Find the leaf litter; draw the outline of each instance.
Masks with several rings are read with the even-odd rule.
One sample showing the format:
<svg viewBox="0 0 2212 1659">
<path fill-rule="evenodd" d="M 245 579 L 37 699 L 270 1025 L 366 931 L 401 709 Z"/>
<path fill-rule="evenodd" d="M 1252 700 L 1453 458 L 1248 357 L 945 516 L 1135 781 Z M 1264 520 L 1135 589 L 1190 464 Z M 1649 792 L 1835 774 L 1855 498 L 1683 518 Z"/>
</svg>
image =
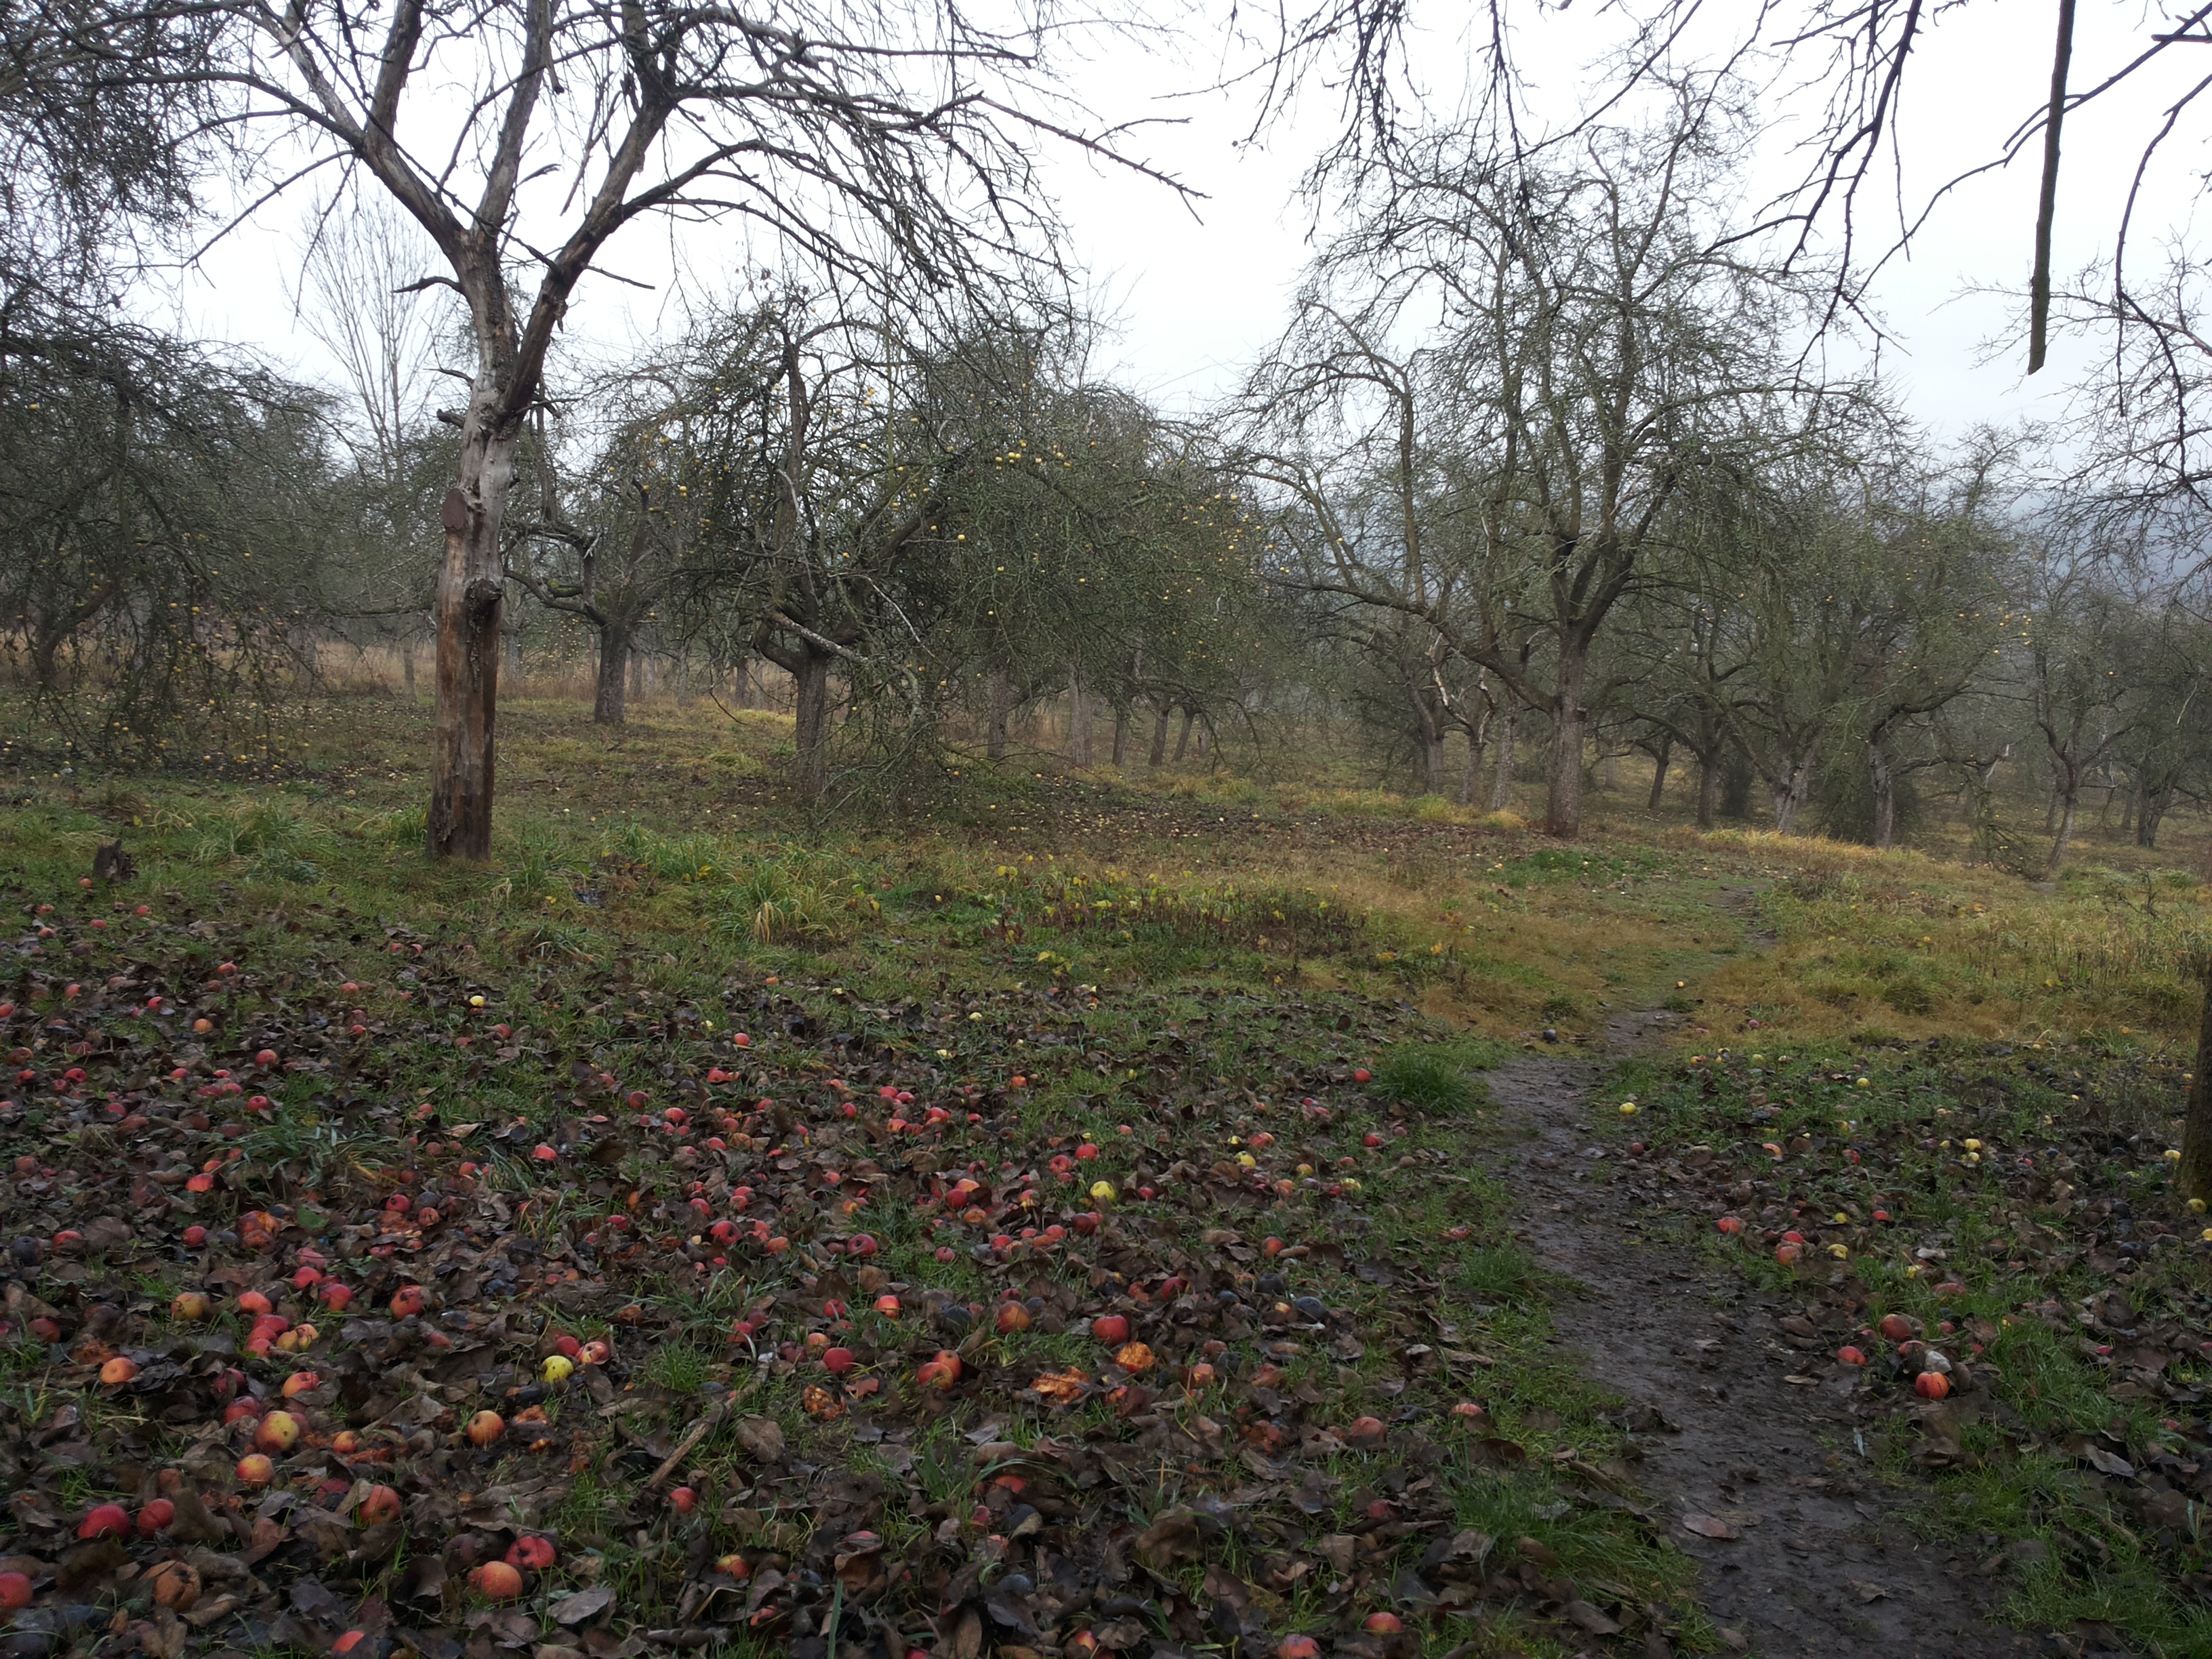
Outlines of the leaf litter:
<svg viewBox="0 0 2212 1659">
<path fill-rule="evenodd" d="M 282 1649 L 430 1659 L 604 1659 L 729 1645 L 800 1655 L 1302 1650 L 1388 1659 L 1446 1644 L 1620 1638 L 1662 1647 L 1687 1616 L 1652 1519 L 1626 1501 L 1603 1430 L 1555 1444 L 1562 1395 L 1528 1315 L 1455 1294 L 1433 1275 L 1437 1260 L 1505 1243 L 1503 1206 L 1467 1176 L 1473 1125 L 1427 1121 L 1378 1097 L 1365 1063 L 1431 1033 L 1411 1006 L 1340 995 L 1121 993 L 1066 985 L 868 1002 L 839 984 L 732 979 L 720 997 L 685 1000 L 606 967 L 544 973 L 517 999 L 459 938 L 405 928 L 314 938 L 309 971 L 282 915 L 253 922 L 27 906 L 0 1031 L 9 1058 L 0 1153 L 9 1160 L 0 1462 L 11 1489 L 0 1547 L 9 1656 Z"/>
</svg>

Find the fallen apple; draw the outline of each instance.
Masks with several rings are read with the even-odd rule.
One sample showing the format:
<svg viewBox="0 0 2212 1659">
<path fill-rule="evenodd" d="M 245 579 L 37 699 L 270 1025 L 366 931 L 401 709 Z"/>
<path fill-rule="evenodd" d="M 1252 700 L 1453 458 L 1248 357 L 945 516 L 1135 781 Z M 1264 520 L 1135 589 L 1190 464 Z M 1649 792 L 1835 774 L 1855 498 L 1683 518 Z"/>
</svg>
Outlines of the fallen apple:
<svg viewBox="0 0 2212 1659">
<path fill-rule="evenodd" d="M 240 1458 L 236 1465 L 235 1473 L 241 1484 L 249 1486 L 266 1486 L 274 1477 L 275 1467 L 271 1458 L 257 1451 Z"/>
<path fill-rule="evenodd" d="M 255 1432 L 254 1443 L 258 1450 L 280 1455 L 290 1450 L 299 1439 L 302 1426 L 299 1419 L 289 1412 L 279 1410 L 268 1413 L 261 1419 Z"/>
<path fill-rule="evenodd" d="M 281 1389 L 282 1396 L 290 1400 L 320 1385 L 319 1374 L 311 1370 L 295 1371 L 285 1378 Z"/>
<path fill-rule="evenodd" d="M 142 1538 L 152 1538 L 164 1531 L 173 1522 L 175 1512 L 174 1504 L 168 1498 L 157 1498 L 149 1501 L 142 1509 L 135 1521 L 135 1528 Z"/>
<path fill-rule="evenodd" d="M 1923 1371 L 1915 1379 L 1915 1391 L 1920 1397 L 1932 1401 L 1942 1401 L 1951 1392 L 1951 1383 L 1948 1376 L 1941 1371 Z"/>
<path fill-rule="evenodd" d="M 506 1553 L 505 1560 L 508 1565 L 535 1571 L 543 1571 L 551 1567 L 557 1558 L 557 1551 L 551 1540 L 541 1535 L 526 1535 L 516 1539 Z"/>
<path fill-rule="evenodd" d="M 206 1320 L 210 1315 L 212 1305 L 209 1297 L 200 1291 L 180 1291 L 173 1300 L 171 1310 L 172 1317 L 181 1322 L 198 1322 Z"/>
<path fill-rule="evenodd" d="M 133 1530 L 134 1524 L 129 1512 L 119 1504 L 106 1504 L 94 1507 L 77 1528 L 76 1536 L 82 1540 L 128 1537 Z"/>
<path fill-rule="evenodd" d="M 918 1382 L 922 1386 L 943 1392 L 950 1391 L 959 1380 L 963 1370 L 963 1363 L 958 1354 L 950 1350 L 940 1350 L 919 1367 L 916 1375 Z"/>
<path fill-rule="evenodd" d="M 24 1573 L 12 1571 L 0 1574 L 0 1610 L 12 1613 L 29 1605 L 33 1598 L 33 1590 L 31 1580 Z"/>
<path fill-rule="evenodd" d="M 391 1486 L 380 1484 L 371 1486 L 360 1500 L 356 1511 L 357 1519 L 363 1527 L 373 1526 L 397 1521 L 404 1511 L 400 1495 Z"/>
<path fill-rule="evenodd" d="M 198 1570 L 187 1562 L 173 1559 L 160 1563 L 149 1572 L 146 1581 L 156 1605 L 176 1613 L 187 1612 L 197 1604 L 202 1591 L 202 1578 Z"/>
<path fill-rule="evenodd" d="M 694 1489 L 687 1486 L 680 1486 L 672 1490 L 668 1495 L 670 1506 L 680 1514 L 690 1515 L 696 1506 L 697 1494 Z"/>
<path fill-rule="evenodd" d="M 523 1594 L 524 1582 L 521 1571 L 503 1561 L 488 1561 L 478 1565 L 469 1573 L 469 1582 L 477 1593 L 494 1601 L 513 1601 Z"/>
<path fill-rule="evenodd" d="M 108 1360 L 102 1365 L 100 1374 L 100 1383 L 109 1387 L 119 1387 L 133 1381 L 138 1373 L 138 1366 L 135 1361 L 125 1356 L 118 1356 Z"/>
<path fill-rule="evenodd" d="M 1030 1311 L 1020 1302 L 1009 1300 L 999 1304 L 994 1320 L 995 1329 L 1000 1335 L 1012 1335 L 1029 1329 L 1033 1322 Z"/>
<path fill-rule="evenodd" d="M 1396 1614 L 1385 1611 L 1378 1611 L 1369 1615 L 1363 1622 L 1362 1629 L 1368 1633 L 1377 1635 L 1397 1634 L 1404 1629 L 1402 1621 Z"/>
<path fill-rule="evenodd" d="M 1131 1328 L 1128 1320 L 1124 1316 L 1110 1314 L 1094 1318 L 1091 1328 L 1093 1335 L 1106 1345 L 1117 1347 L 1129 1341 Z"/>
</svg>

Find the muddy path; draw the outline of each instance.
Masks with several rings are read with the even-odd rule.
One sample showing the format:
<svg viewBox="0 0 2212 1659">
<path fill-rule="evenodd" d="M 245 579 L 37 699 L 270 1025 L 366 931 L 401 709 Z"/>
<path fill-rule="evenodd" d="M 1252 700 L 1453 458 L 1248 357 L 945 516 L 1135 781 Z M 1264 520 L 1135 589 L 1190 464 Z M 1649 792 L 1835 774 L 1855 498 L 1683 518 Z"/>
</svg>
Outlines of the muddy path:
<svg viewBox="0 0 2212 1659">
<path fill-rule="evenodd" d="M 1699 1564 L 1697 1595 L 1731 1650 L 1754 1654 L 1978 1659 L 2058 1651 L 1984 1615 L 2004 1591 L 1996 1540 L 1963 1536 L 1930 1544 L 1914 1536 L 1870 1458 L 1875 1424 L 1853 1401 L 1854 1375 L 1832 1363 L 1832 1342 L 1792 1343 L 1782 1321 L 1802 1319 L 1807 1309 L 1745 1288 L 1672 1243 L 1641 1241 L 1637 1188 L 1664 1178 L 1623 1161 L 1593 1133 L 1598 1115 L 1618 1103 L 1592 1099 L 1601 1066 L 1592 1060 L 1532 1054 L 1490 1073 L 1492 1098 L 1527 1137 L 1510 1150 L 1504 1172 L 1518 1186 L 1523 1214 L 1519 1236 L 1540 1267 L 1582 1287 L 1559 1298 L 1553 1313 L 1562 1340 L 1577 1352 L 1588 1376 L 1623 1396 L 1643 1459 L 1638 1477 L 1674 1543 Z M 1675 1017 L 1656 1012 L 1615 1018 L 1607 1030 L 1607 1050 L 1619 1055 L 1654 1039 Z"/>
</svg>

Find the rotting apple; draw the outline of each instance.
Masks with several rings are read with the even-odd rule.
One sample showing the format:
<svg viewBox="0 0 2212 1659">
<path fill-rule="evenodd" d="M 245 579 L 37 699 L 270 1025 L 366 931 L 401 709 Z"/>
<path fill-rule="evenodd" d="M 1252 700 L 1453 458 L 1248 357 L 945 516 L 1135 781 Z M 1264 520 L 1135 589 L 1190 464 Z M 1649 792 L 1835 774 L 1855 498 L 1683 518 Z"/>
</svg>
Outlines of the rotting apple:
<svg viewBox="0 0 2212 1659">
<path fill-rule="evenodd" d="M 358 1522 L 365 1527 L 397 1521 L 403 1512 L 403 1504 L 398 1491 L 387 1485 L 379 1484 L 371 1486 L 360 1500 L 356 1510 Z"/>
<path fill-rule="evenodd" d="M 506 1425 L 504 1419 L 498 1412 L 486 1409 L 478 1411 L 468 1419 L 465 1428 L 466 1437 L 472 1444 L 480 1448 L 490 1446 L 501 1437 Z"/>
<path fill-rule="evenodd" d="M 507 1565 L 533 1571 L 543 1571 L 551 1567 L 557 1558 L 557 1551 L 551 1540 L 541 1535 L 529 1534 L 517 1538 L 506 1553 L 505 1559 Z"/>
</svg>

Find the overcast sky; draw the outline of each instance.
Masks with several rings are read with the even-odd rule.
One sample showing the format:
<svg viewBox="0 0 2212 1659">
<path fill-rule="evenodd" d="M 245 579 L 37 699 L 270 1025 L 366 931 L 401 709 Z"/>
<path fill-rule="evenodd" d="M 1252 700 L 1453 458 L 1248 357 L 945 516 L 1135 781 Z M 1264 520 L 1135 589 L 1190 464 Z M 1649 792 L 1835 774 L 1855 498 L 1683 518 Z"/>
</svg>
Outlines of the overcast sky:
<svg viewBox="0 0 2212 1659">
<path fill-rule="evenodd" d="M 1182 124 L 1150 133 L 1146 153 L 1198 193 L 1188 205 L 1157 184 L 1074 159 L 1047 158 L 1073 251 L 1116 327 L 1103 354 L 1113 375 L 1181 414 L 1223 395 L 1285 321 L 1287 298 L 1309 254 L 1310 213 L 1294 187 L 1342 113 L 1326 87 L 1307 86 L 1291 115 L 1249 145 L 1254 97 L 1249 90 L 1167 97 L 1207 77 L 1131 49 L 1115 49 L 1081 66 L 1075 90 L 1102 118 L 1170 117 Z M 2011 301 L 1967 289 L 2024 286 L 2031 257 L 2038 149 L 2008 170 L 1971 182 L 1939 208 L 1906 258 L 1887 271 L 1874 296 L 1894 337 L 1882 361 L 1909 410 L 1943 435 L 2054 410 L 2087 347 L 2060 342 L 2051 368 L 2027 380 Z M 1936 27 L 1917 62 L 1905 113 L 1904 196 L 1915 204 L 1959 169 L 1988 159 L 2045 94 L 2056 0 L 1976 0 Z M 179 317 L 195 332 L 250 344 L 296 374 L 330 380 L 331 361 L 296 324 L 286 296 L 305 200 L 280 203 L 222 245 L 174 292 Z M 2058 270 L 2068 273 L 2108 249 L 2137 153 L 2173 97 L 2212 68 L 2212 47 L 2173 49 L 2114 100 L 2081 110 L 2069 123 L 2058 216 Z M 613 245 L 603 264 L 659 283 L 659 295 L 588 278 L 571 313 L 575 334 L 611 344 L 653 331 L 667 291 L 666 248 L 642 227 Z M 1526 15 L 1518 50 L 1540 110 L 1568 112 L 1584 94 L 1580 69 L 1604 43 L 1587 6 L 1559 16 Z M 2148 45 L 2155 18 L 2130 0 L 2081 0 L 2073 84 L 2085 88 Z M 1414 39 L 1413 63 L 1437 110 L 1449 112 L 1467 57 L 1459 4 L 1416 3 L 1429 29 Z M 2160 233 L 2185 227 L 2202 128 L 2185 120 L 2137 220 Z M 1752 14 L 1753 0 L 1717 0 L 1706 45 Z M 1779 137 L 1754 163 L 1755 176 L 1777 181 L 1796 165 Z M 686 255 L 714 263 L 713 234 L 693 234 Z M 1994 362 L 1976 361 L 1994 341 Z"/>
</svg>

